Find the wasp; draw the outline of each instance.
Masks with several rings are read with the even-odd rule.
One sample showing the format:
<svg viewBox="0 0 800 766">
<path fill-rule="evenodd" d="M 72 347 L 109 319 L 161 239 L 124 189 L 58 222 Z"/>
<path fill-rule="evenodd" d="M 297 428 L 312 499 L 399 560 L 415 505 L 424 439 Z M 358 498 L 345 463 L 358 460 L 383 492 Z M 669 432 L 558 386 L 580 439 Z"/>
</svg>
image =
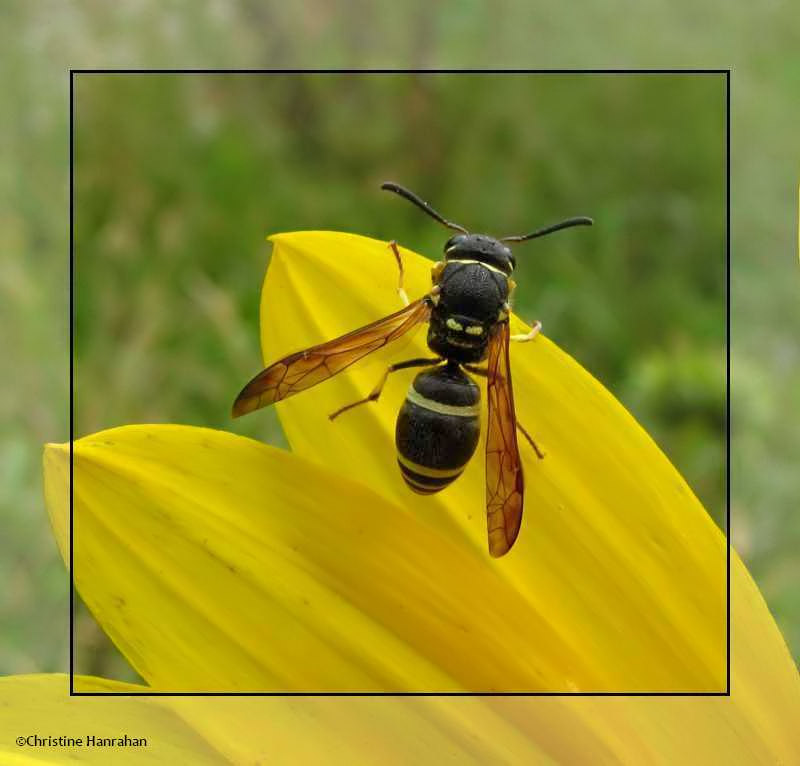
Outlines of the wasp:
<svg viewBox="0 0 800 766">
<path fill-rule="evenodd" d="M 444 218 L 424 200 L 398 184 L 387 182 L 381 188 L 398 194 L 456 233 L 444 244 L 444 259 L 433 266 L 431 291 L 413 303 L 408 300 L 403 287 L 403 263 L 395 241 L 389 243 L 400 271 L 398 291 L 405 308 L 335 339 L 279 359 L 254 377 L 242 390 L 234 402 L 232 414 L 237 417 L 286 398 L 326 380 L 424 323 L 428 322 L 427 344 L 434 357 L 405 360 L 389 366 L 369 395 L 330 414 L 331 420 L 359 405 L 378 400 L 389 375 L 400 370 L 423 367 L 410 386 L 396 422 L 397 461 L 403 479 L 412 491 L 423 495 L 439 492 L 459 477 L 477 448 L 480 431 L 480 389 L 469 373 L 487 378 L 488 415 L 485 464 L 489 554 L 497 558 L 508 552 L 518 536 L 523 512 L 524 481 L 516 434 L 519 429 L 541 460 L 543 453 L 516 418 L 509 358 L 509 342 L 533 340 L 542 327 L 537 320 L 527 334 L 510 335 L 509 324 L 512 297 L 516 286 L 511 276 L 517 263 L 507 243 L 526 241 L 572 226 L 593 224 L 592 219 L 580 215 L 524 235 L 499 238 L 470 232 L 462 226 Z"/>
</svg>

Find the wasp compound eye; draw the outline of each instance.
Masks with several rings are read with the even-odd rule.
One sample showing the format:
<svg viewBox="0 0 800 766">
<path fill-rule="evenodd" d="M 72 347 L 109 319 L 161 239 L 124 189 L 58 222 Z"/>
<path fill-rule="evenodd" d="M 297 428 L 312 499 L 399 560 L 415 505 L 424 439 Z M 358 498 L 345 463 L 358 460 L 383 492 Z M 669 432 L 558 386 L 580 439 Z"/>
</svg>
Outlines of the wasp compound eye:
<svg viewBox="0 0 800 766">
<path fill-rule="evenodd" d="M 460 234 L 449 238 L 445 244 L 443 249 L 446 254 L 449 251 L 458 247 L 462 243 L 465 238 L 465 234 Z"/>
</svg>

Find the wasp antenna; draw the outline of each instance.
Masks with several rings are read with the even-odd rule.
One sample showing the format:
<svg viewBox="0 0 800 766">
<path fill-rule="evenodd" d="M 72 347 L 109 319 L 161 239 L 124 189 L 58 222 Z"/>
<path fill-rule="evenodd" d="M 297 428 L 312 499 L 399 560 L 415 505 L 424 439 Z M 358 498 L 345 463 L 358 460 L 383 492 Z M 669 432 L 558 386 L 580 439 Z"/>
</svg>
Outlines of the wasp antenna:
<svg viewBox="0 0 800 766">
<path fill-rule="evenodd" d="M 467 229 L 453 222 L 447 220 L 442 216 L 427 203 L 414 193 L 398 184 L 391 182 L 386 182 L 381 185 L 381 189 L 391 191 L 403 197 L 417 206 L 433 218 L 448 228 L 467 234 Z"/>
<path fill-rule="evenodd" d="M 556 224 L 536 230 L 528 234 L 524 235 L 510 236 L 500 239 L 501 242 L 519 242 L 529 240 L 535 238 L 566 228 L 582 225 L 593 225 L 593 219 L 582 216 L 567 219 Z"/>
</svg>

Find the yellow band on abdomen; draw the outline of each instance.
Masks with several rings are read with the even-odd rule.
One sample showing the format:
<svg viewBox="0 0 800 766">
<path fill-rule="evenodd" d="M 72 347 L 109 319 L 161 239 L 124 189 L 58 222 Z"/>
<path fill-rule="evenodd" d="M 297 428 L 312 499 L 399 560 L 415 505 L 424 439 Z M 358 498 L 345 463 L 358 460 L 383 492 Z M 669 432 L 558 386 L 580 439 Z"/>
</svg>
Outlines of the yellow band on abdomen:
<svg viewBox="0 0 800 766">
<path fill-rule="evenodd" d="M 399 462 L 409 470 L 417 474 L 431 478 L 446 478 L 458 476 L 464 470 L 464 466 L 448 469 L 437 469 L 424 466 L 411 461 L 401 454 L 398 453 L 397 458 Z"/>
<path fill-rule="evenodd" d="M 454 405 L 444 404 L 428 398 L 419 393 L 412 384 L 409 389 L 407 395 L 407 400 L 425 409 L 444 415 L 451 415 L 463 417 L 474 417 L 480 415 L 480 403 L 473 405 Z"/>
</svg>

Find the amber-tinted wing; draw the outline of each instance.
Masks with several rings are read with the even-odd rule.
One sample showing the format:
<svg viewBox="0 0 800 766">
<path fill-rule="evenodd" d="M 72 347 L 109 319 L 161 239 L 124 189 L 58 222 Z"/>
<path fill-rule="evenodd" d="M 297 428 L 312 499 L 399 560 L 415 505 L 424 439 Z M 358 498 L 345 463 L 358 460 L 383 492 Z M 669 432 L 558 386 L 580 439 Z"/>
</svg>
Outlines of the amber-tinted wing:
<svg viewBox="0 0 800 766">
<path fill-rule="evenodd" d="M 507 321 L 497 327 L 489 345 L 488 366 L 488 420 L 486 454 L 486 500 L 489 548 L 491 556 L 498 557 L 508 552 L 516 540 L 520 528 L 523 506 L 524 482 L 516 435 L 516 423 L 509 358 L 509 326 Z"/>
<path fill-rule="evenodd" d="M 234 403 L 232 413 L 234 417 L 243 415 L 309 388 L 335 375 L 372 352 L 399 338 L 417 325 L 427 321 L 430 316 L 430 303 L 425 297 L 397 312 L 333 340 L 290 355 L 266 368 L 251 380 L 240 393 Z"/>
</svg>

